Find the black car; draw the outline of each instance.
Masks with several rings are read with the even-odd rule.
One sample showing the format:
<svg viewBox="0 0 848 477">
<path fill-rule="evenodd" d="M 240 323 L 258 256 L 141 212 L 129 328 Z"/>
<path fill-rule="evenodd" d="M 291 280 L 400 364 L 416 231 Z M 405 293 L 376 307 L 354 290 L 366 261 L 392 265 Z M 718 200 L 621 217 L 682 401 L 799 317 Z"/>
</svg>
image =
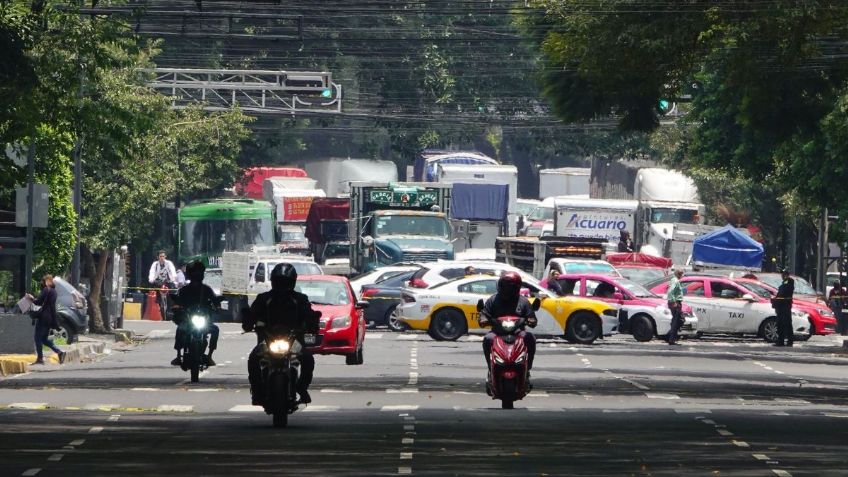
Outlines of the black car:
<svg viewBox="0 0 848 477">
<path fill-rule="evenodd" d="M 392 275 L 376 283 L 362 286 L 360 294 L 361 299 L 370 303 L 369 307 L 364 310 L 366 323 L 370 326 L 386 325 L 393 331 L 399 332 L 408 329 L 406 324 L 398 320 L 394 313 L 401 300 L 401 290 L 417 271 L 412 270 Z"/>
<path fill-rule="evenodd" d="M 53 331 L 53 336 L 57 338 L 64 338 L 69 345 L 77 340 L 77 335 L 86 333 L 88 329 L 87 301 L 84 295 L 78 291 L 68 282 L 58 277 L 54 277 L 54 283 L 57 294 L 57 302 L 56 307 L 59 324 L 62 329 L 59 331 Z"/>
</svg>

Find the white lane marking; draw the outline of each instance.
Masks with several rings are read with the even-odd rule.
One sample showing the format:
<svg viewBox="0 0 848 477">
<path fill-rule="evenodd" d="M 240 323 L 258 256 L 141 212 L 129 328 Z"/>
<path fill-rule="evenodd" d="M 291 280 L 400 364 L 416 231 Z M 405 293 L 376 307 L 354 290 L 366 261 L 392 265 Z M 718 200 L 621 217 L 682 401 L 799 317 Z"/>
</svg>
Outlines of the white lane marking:
<svg viewBox="0 0 848 477">
<path fill-rule="evenodd" d="M 674 400 L 680 399 L 681 398 L 677 395 L 673 394 L 659 393 L 645 393 L 646 397 L 653 399 L 657 399 Z"/>
<path fill-rule="evenodd" d="M 463 341 L 472 342 L 482 342 L 484 338 L 483 336 L 475 335 L 470 335 Z"/>
<path fill-rule="evenodd" d="M 409 380 L 408 384 L 411 385 L 416 385 L 418 381 L 419 373 L 415 372 L 410 372 L 409 375 Z"/>
<path fill-rule="evenodd" d="M 85 443 L 85 439 L 77 439 L 72 441 L 67 445 L 72 446 L 80 446 L 84 444 Z"/>
<path fill-rule="evenodd" d="M 413 457 L 413 453 L 411 452 L 401 452 L 400 455 L 400 459 L 403 460 L 411 460 Z"/>
<path fill-rule="evenodd" d="M 732 436 L 735 435 L 731 432 L 725 429 L 716 429 L 719 434 L 723 436 Z"/>
<path fill-rule="evenodd" d="M 405 421 L 415 421 L 415 417 L 414 416 L 410 416 L 406 415 L 404 416 L 402 416 Z"/>
<path fill-rule="evenodd" d="M 43 410 L 47 408 L 47 403 L 40 403 L 24 402 L 19 403 L 12 403 L 7 407 L 11 409 L 36 410 Z"/>
<path fill-rule="evenodd" d="M 824 413 L 822 414 L 826 417 L 839 418 L 848 418 L 848 414 L 830 413 Z"/>
<path fill-rule="evenodd" d="M 752 454 L 752 458 L 753 457 L 758 460 L 762 461 L 766 461 L 770 459 L 769 458 L 767 455 L 763 454 Z"/>
<path fill-rule="evenodd" d="M 33 468 L 25 471 L 21 474 L 22 476 L 29 477 L 35 476 L 43 469 L 39 468 Z"/>
<path fill-rule="evenodd" d="M 734 440 L 731 442 L 738 447 L 748 448 L 750 446 L 747 442 Z"/>
<path fill-rule="evenodd" d="M 713 420 L 705 419 L 704 419 L 700 422 L 702 422 L 709 425 L 715 425 L 715 423 Z"/>
<path fill-rule="evenodd" d="M 473 392 L 463 391 L 452 391 L 453 394 L 461 395 L 465 395 L 480 396 L 487 395 L 484 393 Z"/>
<path fill-rule="evenodd" d="M 402 438 L 401 443 L 403 445 L 410 445 L 414 444 L 414 439 L 412 438 Z"/>
<path fill-rule="evenodd" d="M 789 414 L 783 411 L 775 411 L 777 412 L 773 412 L 769 413 L 769 415 L 776 416 L 789 416 Z"/>
<path fill-rule="evenodd" d="M 402 388 L 398 389 L 386 389 L 386 393 L 391 394 L 413 393 L 417 393 L 420 391 L 416 388 Z"/>
<path fill-rule="evenodd" d="M 83 410 L 92 411 L 111 411 L 120 408 L 120 404 L 87 404 L 83 406 Z"/>
<path fill-rule="evenodd" d="M 51 454 L 53 455 L 49 456 L 47 460 L 50 461 L 57 462 L 61 460 L 64 456 L 64 454 Z"/>
<path fill-rule="evenodd" d="M 95 427 L 90 428 L 88 432 L 90 434 L 97 434 L 103 431 L 104 428 L 99 426 L 95 426 Z"/>
<path fill-rule="evenodd" d="M 324 388 L 319 391 L 319 392 L 324 393 L 339 393 L 348 394 L 354 392 L 350 390 L 333 389 L 329 388 Z"/>
<path fill-rule="evenodd" d="M 217 392 L 221 391 L 220 389 L 212 388 L 200 388 L 198 389 L 188 389 L 189 392 Z"/>
<path fill-rule="evenodd" d="M 707 409 L 675 409 L 675 412 L 679 414 L 711 414 L 711 410 Z"/>
<path fill-rule="evenodd" d="M 810 404 L 810 402 L 806 400 L 800 399 L 775 398 L 774 401 L 779 403 L 790 404 Z"/>
<path fill-rule="evenodd" d="M 381 339 L 383 338 L 383 334 L 381 333 L 367 333 L 366 335 L 366 339 L 372 340 L 375 339 Z"/>
<path fill-rule="evenodd" d="M 624 378 L 622 378 L 622 380 L 641 390 L 646 391 L 650 389 L 649 387 L 641 384 L 632 380 Z"/>
<path fill-rule="evenodd" d="M 551 396 L 546 392 L 544 391 L 538 391 L 536 392 L 532 392 L 527 395 L 528 397 L 547 398 Z"/>
<path fill-rule="evenodd" d="M 156 412 L 193 412 L 193 405 L 161 405 L 156 408 Z"/>
<path fill-rule="evenodd" d="M 142 392 L 157 392 L 161 390 L 158 388 L 143 387 L 139 387 L 137 388 L 131 388 L 131 391 Z"/>
<path fill-rule="evenodd" d="M 119 420 L 120 419 L 120 415 L 112 415 L 106 420 L 110 422 L 115 422 Z"/>
<path fill-rule="evenodd" d="M 777 370 L 773 371 L 777 374 L 786 374 L 782 371 Z"/>
<path fill-rule="evenodd" d="M 637 411 L 635 410 L 630 410 L 610 409 L 605 409 L 601 412 L 606 413 L 612 414 L 625 413 L 634 413 Z"/>
<path fill-rule="evenodd" d="M 323 405 L 310 405 L 305 408 L 303 412 L 330 412 L 337 411 L 341 408 L 339 406 Z"/>
<path fill-rule="evenodd" d="M 412 468 L 410 467 L 398 467 L 398 474 L 401 475 L 405 475 L 412 474 Z"/>
<path fill-rule="evenodd" d="M 419 406 L 417 405 L 386 405 L 381 407 L 380 411 L 413 411 L 418 410 Z"/>
<path fill-rule="evenodd" d="M 396 339 L 399 340 L 416 340 L 418 339 L 418 335 L 414 334 L 400 334 L 402 335 L 398 335 Z"/>
<path fill-rule="evenodd" d="M 773 473 L 780 477 L 792 477 L 792 474 L 784 470 L 778 469 L 772 469 Z"/>
<path fill-rule="evenodd" d="M 406 424 L 408 425 L 404 425 L 404 430 L 407 431 L 413 431 L 415 428 L 414 424 Z"/>
<path fill-rule="evenodd" d="M 228 410 L 228 412 L 262 412 L 263 408 L 259 406 L 245 405 L 236 405 Z"/>
<path fill-rule="evenodd" d="M 152 338 L 156 338 L 164 336 L 168 334 L 170 330 L 164 329 L 157 329 L 150 331 L 147 335 L 148 339 Z"/>
</svg>

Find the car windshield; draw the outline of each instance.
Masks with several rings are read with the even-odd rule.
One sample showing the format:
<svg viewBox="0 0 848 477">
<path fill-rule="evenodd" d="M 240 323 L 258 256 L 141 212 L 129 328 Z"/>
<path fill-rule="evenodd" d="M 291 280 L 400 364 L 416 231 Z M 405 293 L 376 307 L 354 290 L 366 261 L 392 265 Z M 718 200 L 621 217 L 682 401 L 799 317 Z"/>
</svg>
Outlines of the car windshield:
<svg viewBox="0 0 848 477">
<path fill-rule="evenodd" d="M 272 219 L 236 219 L 232 220 L 187 220 L 182 222 L 180 232 L 180 257 L 190 257 L 202 255 L 220 255 L 224 251 L 242 251 L 247 250 L 253 245 L 274 245 L 274 231 Z"/>
<path fill-rule="evenodd" d="M 651 223 L 695 223 L 698 215 L 696 210 L 675 208 L 651 208 Z"/>
<path fill-rule="evenodd" d="M 618 273 L 612 265 L 604 263 L 590 262 L 567 262 L 563 264 L 566 274 L 587 274 L 596 273 L 594 274 L 618 275 Z"/>
<path fill-rule="evenodd" d="M 306 240 L 305 236 L 304 231 L 299 229 L 300 230 L 279 230 L 279 236 L 281 241 L 302 241 Z"/>
<path fill-rule="evenodd" d="M 536 221 L 553 221 L 554 217 L 554 208 L 552 207 L 539 206 L 532 211 L 527 217 L 527 220 Z"/>
<path fill-rule="evenodd" d="M 626 267 L 622 267 L 617 269 L 620 274 L 627 279 L 643 285 L 645 285 L 651 282 L 665 277 L 664 271 L 660 269 L 644 268 L 632 267 L 634 268 Z"/>
<path fill-rule="evenodd" d="M 436 237 L 448 238 L 450 228 L 447 220 L 443 217 L 418 215 L 388 215 L 375 218 L 375 236 L 404 235 L 437 236 Z"/>
<path fill-rule="evenodd" d="M 794 293 L 802 295 L 816 295 L 817 293 L 810 283 L 801 277 L 793 276 L 794 282 Z M 774 288 L 778 288 L 782 283 L 782 276 L 775 274 L 771 274 L 758 276 L 756 278 Z"/>
<path fill-rule="evenodd" d="M 516 214 L 526 216 L 531 213 L 537 208 L 538 204 L 536 203 L 516 202 Z"/>
<path fill-rule="evenodd" d="M 750 291 L 755 295 L 759 296 L 763 298 L 771 298 L 772 294 L 769 290 L 758 284 L 750 282 L 735 282 L 739 285 Z"/>
<path fill-rule="evenodd" d="M 615 282 L 621 287 L 625 289 L 631 294 L 636 297 L 641 298 L 652 298 L 657 296 L 641 285 L 635 282 L 625 279 L 620 279 Z"/>
<path fill-rule="evenodd" d="M 295 288 L 296 290 L 307 295 L 311 303 L 317 305 L 348 305 L 351 301 L 345 283 L 334 281 L 310 280 L 299 280 Z"/>
<path fill-rule="evenodd" d="M 331 243 L 326 246 L 323 253 L 323 258 L 340 258 L 338 257 L 348 258 L 350 253 L 350 245 L 347 243 Z"/>
<path fill-rule="evenodd" d="M 310 262 L 288 262 L 283 261 L 279 262 L 269 262 L 266 269 L 271 270 L 279 263 L 290 263 L 295 269 L 298 275 L 319 275 L 323 273 L 320 268 L 317 264 Z"/>
</svg>

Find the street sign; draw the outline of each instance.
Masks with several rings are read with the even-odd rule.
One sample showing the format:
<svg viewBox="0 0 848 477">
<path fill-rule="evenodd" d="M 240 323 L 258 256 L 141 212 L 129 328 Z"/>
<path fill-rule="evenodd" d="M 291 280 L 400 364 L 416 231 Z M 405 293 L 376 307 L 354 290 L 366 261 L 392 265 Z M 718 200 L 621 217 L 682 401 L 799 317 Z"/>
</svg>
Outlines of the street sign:
<svg viewBox="0 0 848 477">
<path fill-rule="evenodd" d="M 33 207 L 33 227 L 38 228 L 46 228 L 48 224 L 49 190 L 47 185 L 43 184 L 33 184 L 33 192 L 34 196 Z M 28 215 L 27 188 L 16 188 L 16 218 L 15 222 L 17 227 L 28 227 Z"/>
</svg>

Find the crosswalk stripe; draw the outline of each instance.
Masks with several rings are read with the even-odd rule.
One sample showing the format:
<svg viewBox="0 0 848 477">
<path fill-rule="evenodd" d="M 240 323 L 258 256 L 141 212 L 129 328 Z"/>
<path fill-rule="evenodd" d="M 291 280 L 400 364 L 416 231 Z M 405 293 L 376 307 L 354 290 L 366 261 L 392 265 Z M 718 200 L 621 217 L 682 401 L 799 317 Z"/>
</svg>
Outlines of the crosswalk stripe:
<svg viewBox="0 0 848 477">
<path fill-rule="evenodd" d="M 156 408 L 156 412 L 193 412 L 193 405 L 161 405 Z"/>
<path fill-rule="evenodd" d="M 302 412 L 328 412 L 337 411 L 341 408 L 338 406 L 329 406 L 313 405 L 309 404 Z"/>
<path fill-rule="evenodd" d="M 120 404 L 87 404 L 81 409 L 89 411 L 109 411 L 120 408 Z"/>
<path fill-rule="evenodd" d="M 419 406 L 417 405 L 386 405 L 381 407 L 380 411 L 413 411 L 418 410 Z"/>
<path fill-rule="evenodd" d="M 11 409 L 38 410 L 43 410 L 47 408 L 47 403 L 20 402 L 22 403 L 11 403 L 8 407 Z"/>
<path fill-rule="evenodd" d="M 263 408 L 259 406 L 245 405 L 236 405 L 228 410 L 228 412 L 263 412 Z"/>
<path fill-rule="evenodd" d="M 383 334 L 381 333 L 367 333 L 366 335 L 366 339 L 368 340 L 381 339 L 383 338 Z"/>
</svg>

